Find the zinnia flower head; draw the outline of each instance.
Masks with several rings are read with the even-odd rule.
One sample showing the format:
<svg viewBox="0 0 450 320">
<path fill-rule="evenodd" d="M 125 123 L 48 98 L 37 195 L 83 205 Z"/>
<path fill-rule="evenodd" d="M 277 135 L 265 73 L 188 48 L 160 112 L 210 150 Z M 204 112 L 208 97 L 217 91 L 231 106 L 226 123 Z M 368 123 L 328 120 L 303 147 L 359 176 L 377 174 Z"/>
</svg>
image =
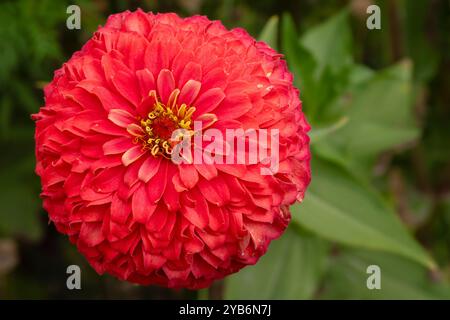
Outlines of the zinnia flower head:
<svg viewBox="0 0 450 320">
<path fill-rule="evenodd" d="M 308 126 L 301 109 L 298 90 L 292 84 L 293 79 L 280 55 L 264 43 L 256 41 L 242 29 L 227 30 L 220 22 L 197 16 L 183 19 L 174 14 L 153 14 L 139 11 L 114 14 L 77 53 L 56 72 L 53 80 L 45 89 L 45 104 L 33 118 L 36 122 L 36 172 L 41 177 L 43 205 L 59 232 L 66 234 L 99 274 L 108 273 L 121 279 L 141 284 L 155 284 L 171 287 L 201 288 L 258 260 L 266 251 L 270 241 L 280 236 L 290 221 L 289 205 L 302 198 L 310 179 Z M 177 164 L 171 161 L 171 155 L 177 143 L 171 136 L 176 129 L 184 129 L 192 133 L 195 120 L 219 133 L 231 129 L 279 129 L 279 164 L 277 172 L 271 175 L 261 175 L 262 161 L 250 164 L 235 163 L 187 162 Z"/>
</svg>

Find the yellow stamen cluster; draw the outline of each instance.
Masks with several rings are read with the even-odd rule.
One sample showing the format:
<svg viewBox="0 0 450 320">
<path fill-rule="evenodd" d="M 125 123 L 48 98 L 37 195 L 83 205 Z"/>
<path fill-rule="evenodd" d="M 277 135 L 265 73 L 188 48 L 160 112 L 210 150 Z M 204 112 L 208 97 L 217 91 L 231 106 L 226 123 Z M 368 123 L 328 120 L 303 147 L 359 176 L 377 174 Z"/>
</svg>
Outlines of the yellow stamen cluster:
<svg viewBox="0 0 450 320">
<path fill-rule="evenodd" d="M 145 132 L 145 135 L 139 138 L 142 142 L 145 149 L 149 150 L 153 156 L 161 155 L 167 158 L 170 158 L 173 146 L 178 142 L 176 141 L 172 141 L 171 137 L 173 130 L 182 129 L 191 130 L 191 117 L 195 111 L 195 107 L 188 107 L 185 103 L 179 106 L 172 102 L 172 106 L 167 106 L 158 101 L 156 101 L 152 111 L 148 115 L 146 119 L 141 119 L 140 122 L 141 126 Z"/>
</svg>

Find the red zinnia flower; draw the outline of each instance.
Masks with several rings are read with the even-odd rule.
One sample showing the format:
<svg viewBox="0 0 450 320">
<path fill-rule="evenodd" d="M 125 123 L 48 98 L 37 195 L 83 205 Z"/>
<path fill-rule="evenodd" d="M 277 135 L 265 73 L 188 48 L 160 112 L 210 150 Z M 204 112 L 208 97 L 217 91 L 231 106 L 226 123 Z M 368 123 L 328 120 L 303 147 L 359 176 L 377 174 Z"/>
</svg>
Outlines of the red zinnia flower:
<svg viewBox="0 0 450 320">
<path fill-rule="evenodd" d="M 58 230 L 67 235 L 98 273 L 109 273 L 121 279 L 142 284 L 157 284 L 170 287 L 201 288 L 258 260 L 266 251 L 270 241 L 280 236 L 290 221 L 289 205 L 302 198 L 310 179 L 308 125 L 301 110 L 298 90 L 292 86 L 292 77 L 280 55 L 262 42 L 257 42 L 242 29 L 227 30 L 221 23 L 198 16 L 183 19 L 174 14 L 157 14 L 139 11 L 111 15 L 107 22 L 55 75 L 53 80 L 45 89 L 45 106 L 33 117 L 36 121 L 36 172 L 41 177 L 43 205 Z M 273 175 L 261 175 L 262 163 L 250 164 L 173 163 L 169 158 L 175 143 L 170 137 L 173 131 L 180 128 L 191 130 L 195 119 L 221 132 L 231 128 L 279 130 L 279 170 Z"/>
</svg>

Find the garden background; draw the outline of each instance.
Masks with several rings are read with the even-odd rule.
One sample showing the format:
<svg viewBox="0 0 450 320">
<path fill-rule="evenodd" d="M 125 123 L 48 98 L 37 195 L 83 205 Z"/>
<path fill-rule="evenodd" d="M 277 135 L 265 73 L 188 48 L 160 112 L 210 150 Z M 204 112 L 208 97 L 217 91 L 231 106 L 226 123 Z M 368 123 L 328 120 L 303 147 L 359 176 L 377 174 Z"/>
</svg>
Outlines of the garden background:
<svg viewBox="0 0 450 320">
<path fill-rule="evenodd" d="M 265 299 L 450 299 L 450 2 L 446 0 L 357 0 L 351 1 L 287 0 L 150 0 L 144 1 L 90 0 L 1 0 L 0 8 L 0 299 L 21 298 L 119 298 L 176 299 L 188 298 Z M 285 55 L 300 91 L 304 110 L 312 127 L 312 183 L 302 204 L 292 206 L 293 221 L 282 238 L 272 243 L 268 252 L 258 264 L 216 283 L 209 289 L 194 291 L 135 286 L 108 276 L 98 276 L 63 235 L 58 234 L 41 208 L 39 180 L 34 173 L 34 125 L 29 116 L 43 104 L 42 86 L 52 79 L 53 72 L 89 39 L 97 26 L 103 24 L 109 14 L 139 7 L 156 12 L 175 12 L 183 16 L 203 14 L 212 19 L 219 19 L 228 27 L 244 27 L 255 37 L 265 41 Z M 82 268 L 82 290 L 68 290 L 66 268 L 74 263 Z M 381 30 L 370 30 L 366 27 L 367 7 L 375 3 L 381 8 Z M 81 30 L 68 30 L 66 7 L 75 3 L 81 7 Z M 381 290 L 369 290 L 366 285 L 368 265 L 378 265 L 381 269 Z"/>
</svg>

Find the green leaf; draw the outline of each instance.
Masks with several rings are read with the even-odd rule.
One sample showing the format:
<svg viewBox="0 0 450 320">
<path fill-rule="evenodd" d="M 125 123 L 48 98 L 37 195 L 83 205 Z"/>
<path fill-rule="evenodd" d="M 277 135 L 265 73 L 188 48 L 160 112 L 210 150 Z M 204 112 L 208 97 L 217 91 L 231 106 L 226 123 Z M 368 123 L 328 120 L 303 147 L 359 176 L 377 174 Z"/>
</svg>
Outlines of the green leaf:
<svg viewBox="0 0 450 320">
<path fill-rule="evenodd" d="M 385 204 L 379 197 L 368 188 L 356 180 L 348 173 L 337 166 L 321 160 L 316 157 L 312 164 L 312 182 L 302 203 L 292 207 L 294 221 L 305 228 L 327 239 L 352 246 L 377 250 L 394 253 L 412 259 L 429 267 L 433 267 L 434 263 L 427 253 L 414 239 L 396 216 L 392 209 Z"/>
<path fill-rule="evenodd" d="M 442 283 L 436 283 L 432 282 L 428 270 L 422 266 L 404 258 L 390 254 L 369 251 L 351 250 L 337 256 L 330 266 L 330 272 L 325 278 L 323 282 L 325 284 L 322 298 L 329 299 L 339 298 L 340 299 L 450 299 L 450 290 L 449 286 Z M 376 265 L 380 267 L 381 281 L 381 288 L 369 290 L 366 285 L 368 277 L 372 274 L 367 274 L 367 267 L 371 265 Z"/>
<path fill-rule="evenodd" d="M 313 144 L 318 141 L 329 136 L 337 131 L 343 127 L 348 123 L 348 118 L 344 117 L 343 117 L 339 119 L 339 120 L 332 124 L 326 127 L 318 128 L 313 128 L 309 134 L 311 144 Z"/>
<path fill-rule="evenodd" d="M 2 184 L 0 190 L 0 203 L 2 203 L 2 207 L 0 209 L 0 233 L 9 236 L 20 236 L 28 239 L 35 240 L 39 239 L 41 235 L 41 227 L 39 219 L 38 200 L 35 195 L 27 188 L 23 185 L 13 183 L 6 186 Z"/>
<path fill-rule="evenodd" d="M 353 45 L 352 40 L 352 35 L 349 23 L 348 10 L 344 10 L 339 13 L 318 26 L 311 28 L 301 37 L 300 42 L 304 47 L 312 53 L 318 64 L 316 75 L 320 76 L 328 66 L 333 73 L 337 73 L 344 68 L 347 67 L 353 63 L 352 50 Z"/>
<path fill-rule="evenodd" d="M 23 84 L 20 80 L 13 78 L 9 88 L 16 98 L 17 107 L 21 108 L 29 114 L 36 113 L 39 109 L 39 103 L 33 93 L 32 89 L 28 86 Z"/>
<path fill-rule="evenodd" d="M 314 78 L 314 73 L 316 69 L 316 62 L 312 54 L 301 45 L 298 40 L 298 36 L 295 29 L 295 25 L 290 14 L 284 14 L 282 21 L 281 39 L 282 51 L 286 56 L 286 59 L 288 63 L 289 69 L 294 75 L 294 85 L 300 89 L 300 95 L 303 102 L 304 110 L 309 117 L 310 122 L 311 121 L 317 107 L 315 92 L 317 84 Z"/>
<path fill-rule="evenodd" d="M 375 72 L 371 69 L 368 67 L 364 65 L 354 64 L 356 65 L 353 65 L 349 72 L 349 84 L 350 88 L 355 88 L 366 83 L 368 81 L 374 76 Z"/>
<path fill-rule="evenodd" d="M 227 299 L 307 299 L 312 297 L 316 290 L 320 279 L 324 271 L 326 261 L 327 247 L 327 243 L 322 240 L 312 236 L 301 233 L 290 226 L 280 239 L 273 241 L 267 252 L 256 265 L 247 267 L 238 273 L 227 278 L 225 297 Z"/>
<path fill-rule="evenodd" d="M 349 74 L 353 66 L 352 46 L 352 35 L 349 25 L 348 12 L 345 10 L 329 19 L 324 23 L 310 29 L 299 39 L 295 31 L 295 26 L 290 15 L 284 15 L 282 23 L 282 44 L 290 69 L 294 74 L 294 82 L 300 89 L 302 99 L 304 103 L 304 110 L 311 124 L 329 122 L 330 118 L 324 121 L 323 116 L 325 107 L 343 92 L 349 81 Z"/>
<path fill-rule="evenodd" d="M 258 39 L 265 42 L 272 48 L 277 51 L 278 45 L 278 30 L 279 20 L 278 16 L 272 16 L 267 22 L 260 34 Z"/>
<path fill-rule="evenodd" d="M 349 168 L 356 167 L 370 168 L 380 153 L 394 147 L 411 141 L 418 137 L 419 131 L 413 117 L 411 95 L 412 91 L 411 76 L 411 65 L 406 61 L 372 76 L 365 72 L 357 76 L 352 81 L 359 81 L 359 85 L 354 85 L 351 91 L 333 106 L 329 106 L 329 110 L 341 110 L 343 115 L 349 118 L 349 123 L 330 138 L 322 140 L 315 145 L 315 150 L 321 155 L 328 158 L 336 155 L 345 160 L 340 162 L 347 163 Z"/>
<path fill-rule="evenodd" d="M 39 208 L 40 204 L 38 194 L 34 188 L 36 185 L 35 176 L 31 174 L 29 159 L 27 158 L 14 165 L 10 165 L 7 170 L 0 172 L 0 201 L 1 205 L 0 210 L 0 235 L 7 236 L 17 236 L 36 241 L 41 237 L 42 233 L 41 223 L 39 218 L 40 212 Z"/>
<path fill-rule="evenodd" d="M 429 10 L 435 10 L 438 8 L 430 9 L 431 5 L 429 1 L 425 0 L 416 0 L 414 1 L 405 1 L 403 10 L 405 17 L 402 21 L 404 22 L 406 51 L 408 56 L 412 58 L 414 62 L 414 67 L 415 79 L 425 82 L 429 81 L 437 73 L 440 62 L 440 57 L 435 45 L 427 33 L 422 32 L 429 24 Z"/>
</svg>

